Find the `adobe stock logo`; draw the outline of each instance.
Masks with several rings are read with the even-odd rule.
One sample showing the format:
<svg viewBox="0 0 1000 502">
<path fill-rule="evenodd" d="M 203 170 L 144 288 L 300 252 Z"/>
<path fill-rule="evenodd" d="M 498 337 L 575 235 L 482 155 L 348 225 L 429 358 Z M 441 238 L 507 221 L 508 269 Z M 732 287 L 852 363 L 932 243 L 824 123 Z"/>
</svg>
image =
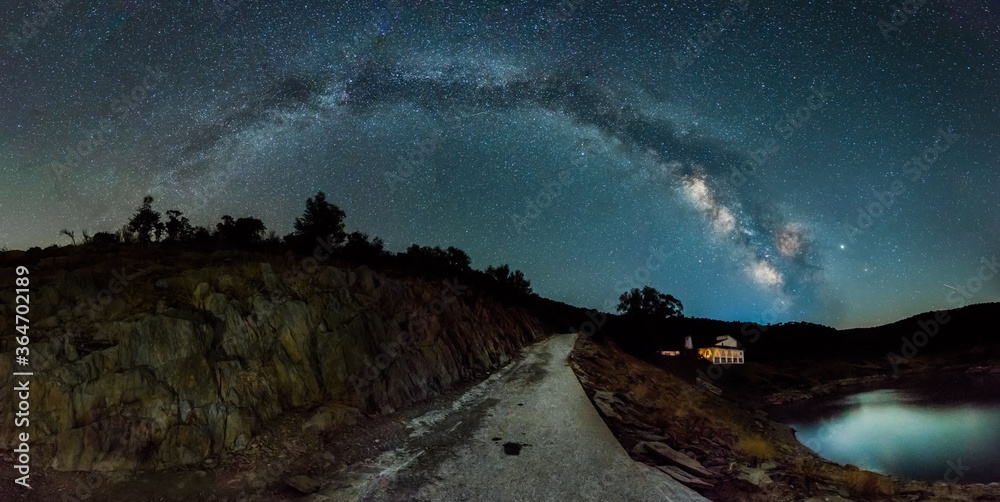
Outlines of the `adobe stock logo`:
<svg viewBox="0 0 1000 502">
<path fill-rule="evenodd" d="M 954 462 L 950 461 L 946 462 L 947 468 L 943 475 L 944 482 L 952 483 L 956 483 L 971 469 L 969 466 L 963 465 L 961 457 Z"/>
<path fill-rule="evenodd" d="M 834 94 L 826 89 L 828 85 L 824 82 L 810 87 L 810 93 L 804 100 L 804 104 L 800 104 L 793 112 L 786 113 L 784 117 L 773 124 L 773 128 L 776 134 L 766 139 L 761 146 L 748 152 L 749 158 L 740 166 L 734 166 L 726 179 L 733 187 L 740 187 L 749 181 L 750 177 L 780 151 L 782 144 L 782 140 L 787 140 L 803 127 L 814 117 L 814 113 L 827 106 Z"/>
<path fill-rule="evenodd" d="M 902 32 L 901 27 L 910 21 L 927 0 L 904 0 L 901 2 L 894 2 L 891 6 L 893 10 L 889 20 L 879 19 L 877 26 L 884 39 L 890 42 L 892 41 L 890 34 Z"/>
<path fill-rule="evenodd" d="M 567 166 L 546 181 L 533 197 L 525 197 L 524 214 L 508 213 L 508 217 L 519 234 L 524 234 L 530 225 L 540 217 L 543 211 L 551 206 L 570 190 L 571 186 L 579 179 L 583 177 L 587 168 L 587 161 L 593 157 L 597 152 L 595 145 L 590 141 L 585 141 L 581 146 L 581 150 L 574 155 L 570 162 L 573 166 Z"/>
<path fill-rule="evenodd" d="M 100 147 L 107 145 L 118 121 L 126 119 L 155 92 L 168 75 L 159 65 L 155 67 L 147 65 L 145 74 L 140 83 L 122 93 L 121 96 L 110 103 L 111 116 L 100 119 L 94 129 L 84 130 L 82 135 L 78 141 L 68 144 L 62 161 L 56 160 L 51 162 L 47 167 L 48 172 L 56 182 L 57 188 L 75 171 L 85 162 L 91 159 L 98 151 Z"/>
<path fill-rule="evenodd" d="M 899 373 L 901 364 L 909 363 L 922 348 L 928 345 L 931 341 L 951 319 L 950 311 L 939 311 L 934 313 L 933 319 L 920 319 L 917 323 L 918 329 L 910 337 L 902 336 L 899 353 L 893 352 L 886 353 L 886 357 L 892 368 L 894 373 Z M 957 308 L 969 302 L 985 283 L 995 278 L 1000 272 L 1000 261 L 995 254 L 988 258 L 984 257 L 980 260 L 981 264 L 977 269 L 975 274 L 968 277 L 964 283 L 960 283 L 956 286 L 944 285 L 951 289 L 945 297 L 952 308 Z"/>
<path fill-rule="evenodd" d="M 683 50 L 676 52 L 672 57 L 677 68 L 684 69 L 700 56 L 720 38 L 723 32 L 731 27 L 738 21 L 735 10 L 738 10 L 740 14 L 746 13 L 749 8 L 749 2 L 745 0 L 732 0 L 733 5 L 722 10 L 716 19 L 705 22 L 695 35 L 686 40 Z"/>
<path fill-rule="evenodd" d="M 39 34 L 40 30 L 46 27 L 52 19 L 59 15 L 69 0 L 45 0 L 38 3 L 38 10 L 28 17 L 22 20 L 22 23 L 18 33 L 12 32 L 8 32 L 7 36 L 8 40 L 8 44 L 13 50 L 18 51 L 22 49 L 28 42 Z"/>
<path fill-rule="evenodd" d="M 851 244 L 857 241 L 857 237 L 874 226 L 878 220 L 887 214 L 889 209 L 897 202 L 897 198 L 905 194 L 908 189 L 908 183 L 916 182 L 927 173 L 939 161 L 941 154 L 948 151 L 962 136 L 953 132 L 952 127 L 945 129 L 939 128 L 935 140 L 918 155 L 912 157 L 903 164 L 902 171 L 906 177 L 901 176 L 895 179 L 882 191 L 874 190 L 874 201 L 864 203 L 856 208 L 857 217 L 854 223 L 842 223 L 842 228 Z"/>
<path fill-rule="evenodd" d="M 213 0 L 213 8 L 215 9 L 216 13 L 221 20 L 224 20 L 227 15 L 231 13 L 242 4 L 243 0 Z"/>
<path fill-rule="evenodd" d="M 988 258 L 984 257 L 981 260 L 982 265 L 978 267 L 976 275 L 968 277 L 963 285 L 960 283 L 956 286 L 946 286 L 951 289 L 946 296 L 948 303 L 954 306 L 957 306 L 970 301 L 976 293 L 980 291 L 985 283 L 993 279 L 1000 271 L 1000 261 L 995 254 Z"/>
</svg>

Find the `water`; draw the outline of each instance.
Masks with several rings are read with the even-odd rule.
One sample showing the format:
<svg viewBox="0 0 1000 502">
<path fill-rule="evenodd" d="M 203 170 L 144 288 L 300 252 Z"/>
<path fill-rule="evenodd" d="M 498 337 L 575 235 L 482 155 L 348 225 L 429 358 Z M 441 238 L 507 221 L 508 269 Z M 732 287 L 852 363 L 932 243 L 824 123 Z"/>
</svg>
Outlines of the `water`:
<svg viewBox="0 0 1000 502">
<path fill-rule="evenodd" d="M 901 385 L 894 385 L 837 396 L 820 398 L 774 410 L 773 415 L 793 427 L 800 442 L 828 460 L 842 464 L 852 464 L 866 470 L 913 479 L 959 483 L 986 483 L 1000 481 L 1000 375 L 973 377 L 962 375 L 947 375 Z"/>
</svg>

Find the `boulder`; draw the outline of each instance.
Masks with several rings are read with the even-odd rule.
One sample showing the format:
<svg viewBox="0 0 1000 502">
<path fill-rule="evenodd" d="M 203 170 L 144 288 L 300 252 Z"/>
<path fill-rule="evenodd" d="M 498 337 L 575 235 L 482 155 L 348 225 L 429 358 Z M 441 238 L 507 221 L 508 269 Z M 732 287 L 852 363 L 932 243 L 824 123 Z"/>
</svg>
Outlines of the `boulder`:
<svg viewBox="0 0 1000 502">
<path fill-rule="evenodd" d="M 354 425 L 363 419 L 363 416 L 358 409 L 339 403 L 332 403 L 321 407 L 310 419 L 303 424 L 302 431 L 311 433 L 332 431 L 345 426 Z"/>
</svg>

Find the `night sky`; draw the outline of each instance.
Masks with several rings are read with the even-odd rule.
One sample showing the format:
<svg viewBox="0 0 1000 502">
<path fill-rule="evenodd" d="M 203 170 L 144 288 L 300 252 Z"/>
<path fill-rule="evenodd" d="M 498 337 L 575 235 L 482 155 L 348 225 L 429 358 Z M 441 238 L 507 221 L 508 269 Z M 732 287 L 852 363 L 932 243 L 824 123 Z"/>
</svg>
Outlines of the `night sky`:
<svg viewBox="0 0 1000 502">
<path fill-rule="evenodd" d="M 0 244 L 15 249 L 70 242 L 56 235 L 60 229 L 114 230 L 124 224 L 147 193 L 155 196 L 157 210 L 180 209 L 197 225 L 213 226 L 223 214 L 258 217 L 281 235 L 288 233 L 306 198 L 320 190 L 348 213 L 347 227 L 382 237 L 391 251 L 414 243 L 459 247 L 469 253 L 476 268 L 505 262 L 526 272 L 536 293 L 581 306 L 611 311 L 621 291 L 647 283 L 682 300 L 687 316 L 770 322 L 802 320 L 843 327 L 875 325 L 929 310 L 1000 299 L 1000 275 L 987 266 L 1000 251 L 1000 8 L 972 0 L 909 2 L 912 14 L 894 13 L 894 2 L 620 2 L 589 0 L 538 2 L 265 2 L 257 0 L 155 1 L 5 0 L 0 53 Z"/>
</svg>

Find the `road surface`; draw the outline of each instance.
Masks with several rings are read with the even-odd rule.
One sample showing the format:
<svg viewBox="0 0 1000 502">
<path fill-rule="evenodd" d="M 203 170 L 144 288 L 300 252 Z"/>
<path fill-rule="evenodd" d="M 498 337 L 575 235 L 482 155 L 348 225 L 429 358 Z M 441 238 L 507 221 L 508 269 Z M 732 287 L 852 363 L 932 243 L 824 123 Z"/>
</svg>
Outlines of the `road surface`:
<svg viewBox="0 0 1000 502">
<path fill-rule="evenodd" d="M 567 361 L 577 334 L 556 335 L 527 349 L 526 355 L 502 369 L 448 405 L 422 415 L 408 423 L 410 434 L 403 446 L 383 454 L 364 465 L 354 467 L 321 490 L 318 499 L 375 501 L 380 500 L 473 501 L 483 500 L 518 501 L 570 500 L 705 501 L 700 495 L 653 468 L 631 460 L 604 423 L 585 394 Z"/>
</svg>

